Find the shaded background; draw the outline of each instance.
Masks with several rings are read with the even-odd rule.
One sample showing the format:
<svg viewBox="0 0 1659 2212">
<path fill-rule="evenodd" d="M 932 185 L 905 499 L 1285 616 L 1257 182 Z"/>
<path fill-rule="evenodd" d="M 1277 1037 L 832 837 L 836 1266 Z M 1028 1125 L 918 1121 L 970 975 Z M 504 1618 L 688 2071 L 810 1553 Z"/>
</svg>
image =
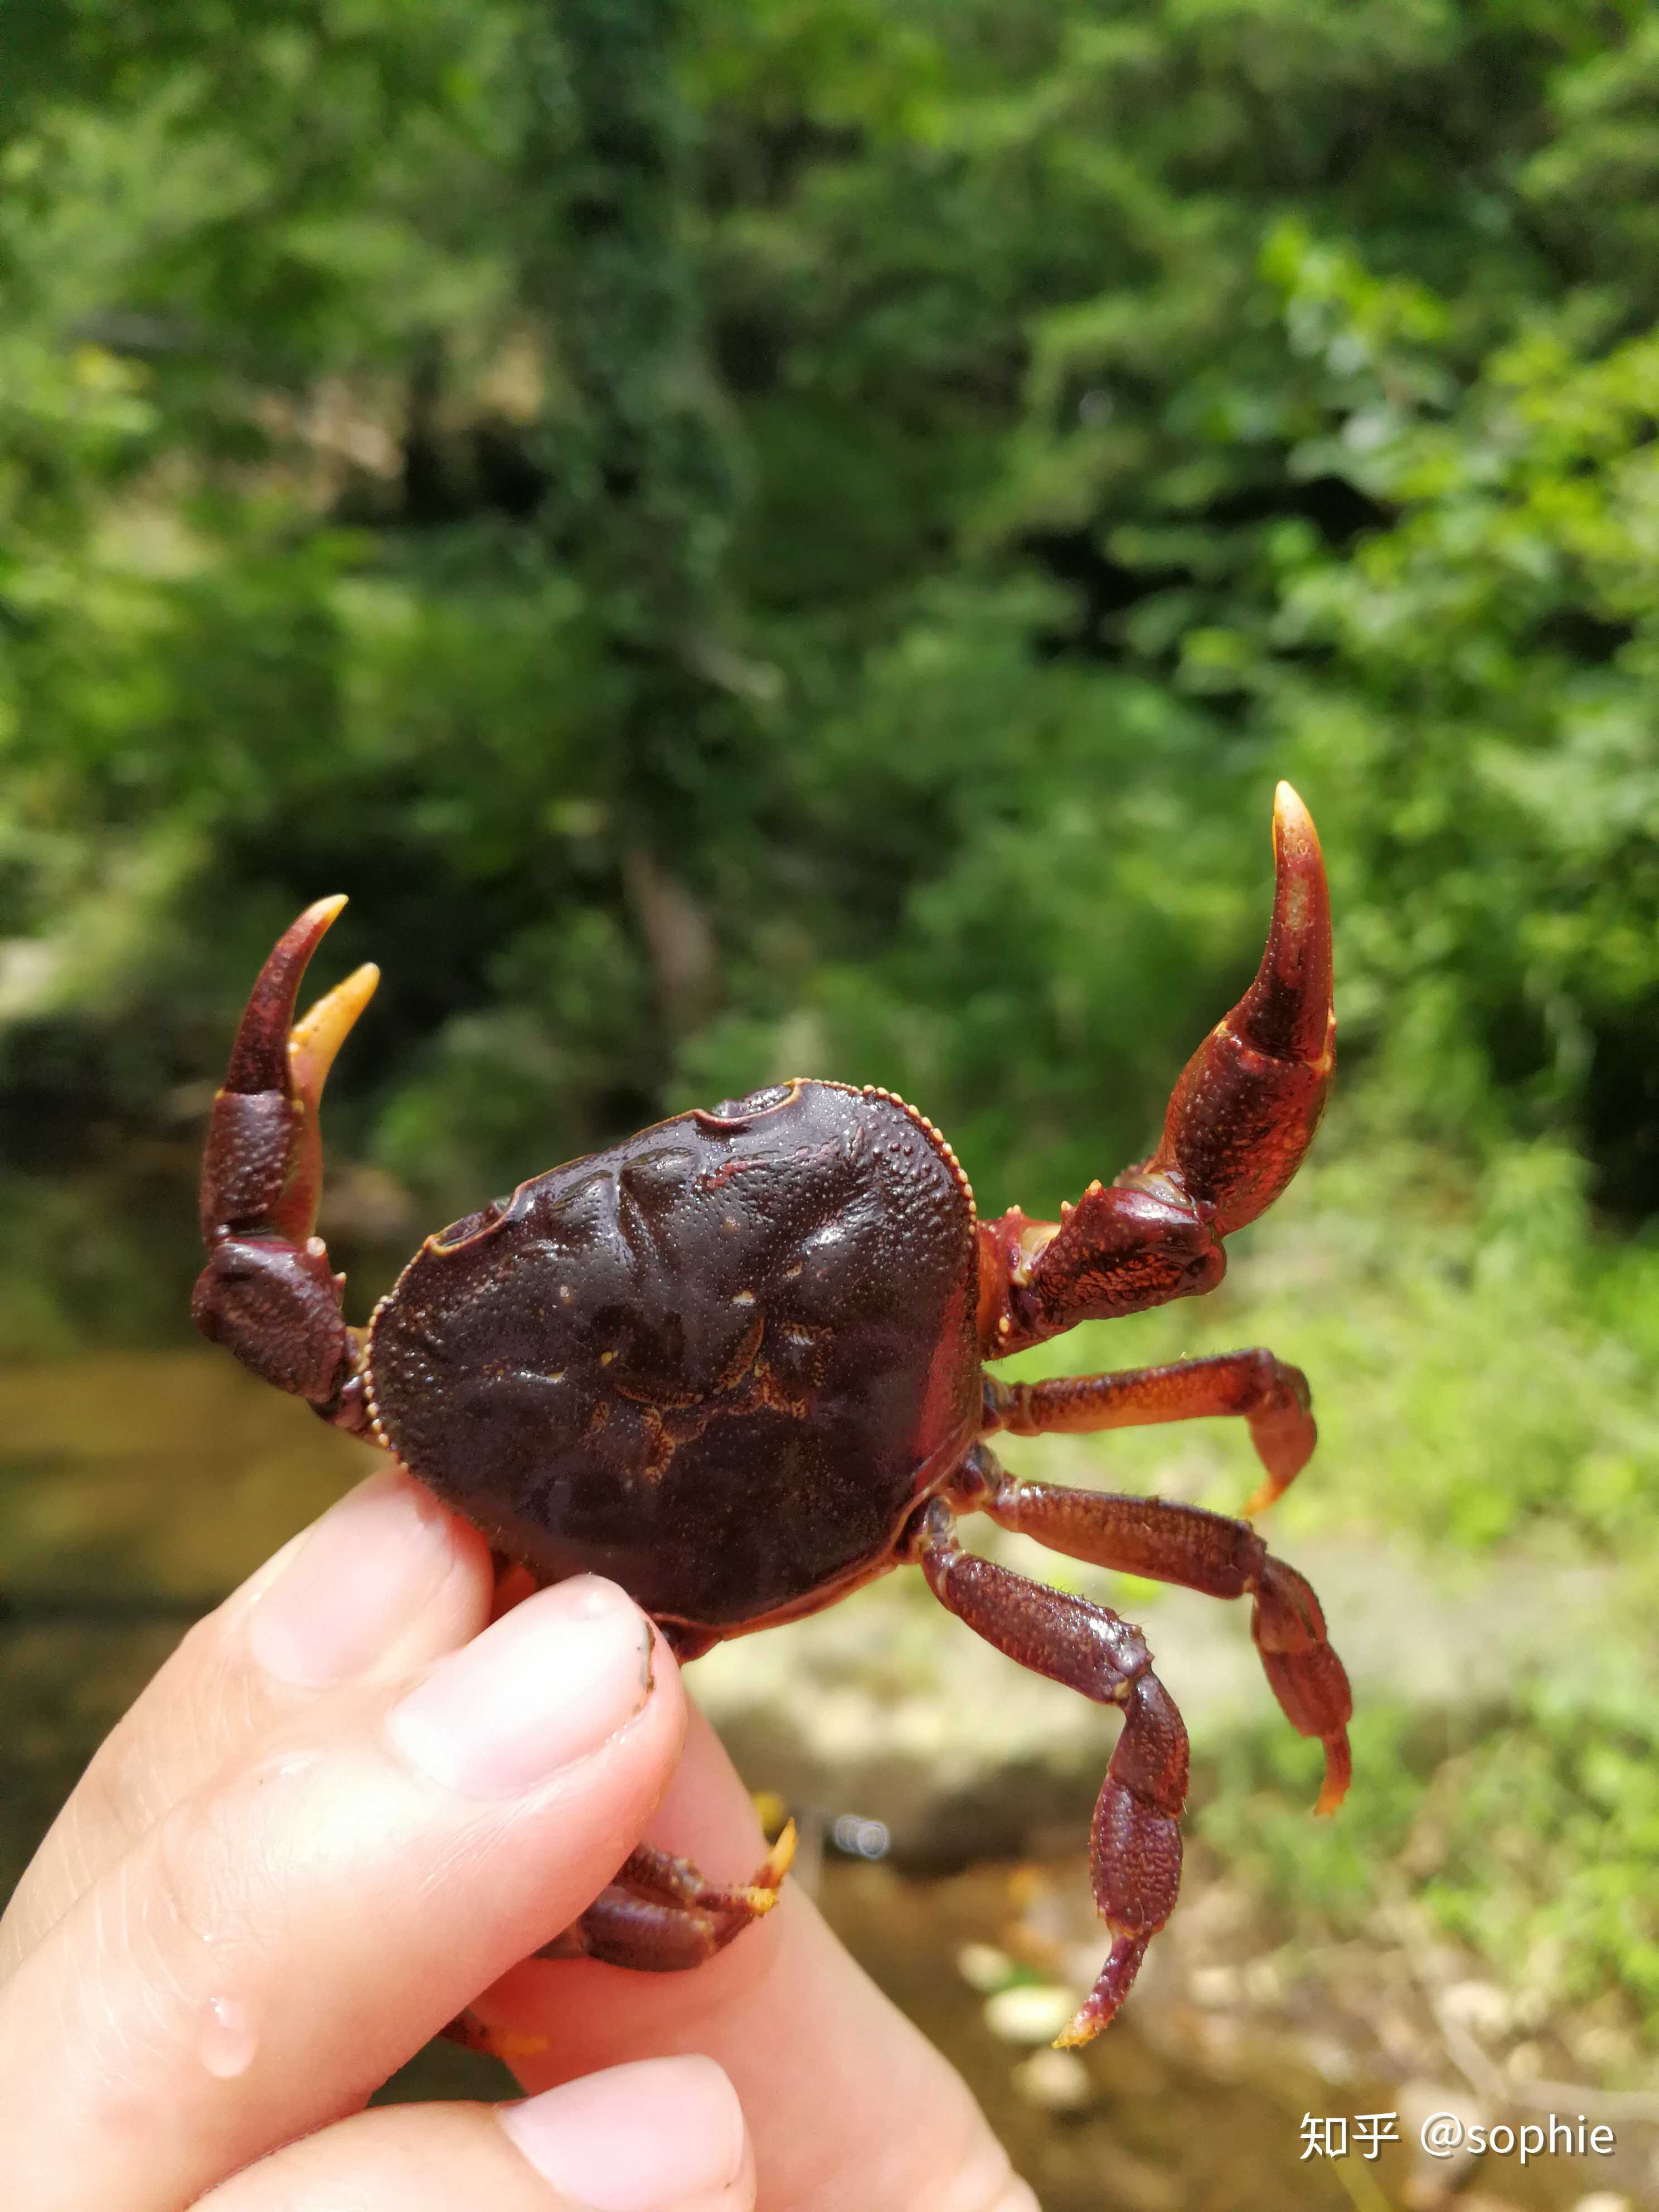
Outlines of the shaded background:
<svg viewBox="0 0 1659 2212">
<path fill-rule="evenodd" d="M 1407 2162 L 1297 2161 L 1299 2117 L 1463 2097 L 1493 2117 L 1597 2106 L 1619 2122 L 1619 2162 L 1438 2176 L 1488 2202 L 1568 2206 L 1598 2187 L 1657 2203 L 1659 1731 L 1650 1622 L 1659 1585 L 1659 20 L 1626 0 L 36 0 L 9 21 L 0 150 L 0 1623 L 3 1847 L 13 1875 L 91 1746 L 186 1620 L 351 1478 L 354 1449 L 186 1343 L 195 1152 L 236 1008 L 276 930 L 319 893 L 350 892 L 319 979 L 374 957 L 386 980 L 331 1085 L 325 1230 L 360 1314 L 425 1228 L 659 1115 L 800 1071 L 896 1087 L 947 1128 L 988 1210 L 1043 1212 L 1147 1148 L 1174 1073 L 1252 969 L 1267 915 L 1272 782 L 1290 775 L 1321 823 L 1337 904 L 1343 1076 L 1314 1161 L 1207 1301 L 1067 1338 L 1019 1372 L 1117 1365 L 1264 1340 L 1311 1373 L 1324 1438 L 1273 1539 L 1315 1575 L 1360 1691 L 1355 1794 L 1339 1823 L 1310 1826 L 1311 1755 L 1279 1723 L 1227 1614 L 1066 1565 L 1059 1578 L 1144 1616 L 1198 1750 L 1189 1893 L 1127 2025 L 1069 2073 L 1020 2056 L 1091 1933 L 1074 1858 L 1110 1723 L 993 1662 L 896 1580 L 834 1615 L 713 1656 L 695 1675 L 755 1785 L 889 1826 L 890 1864 L 824 1853 L 830 1909 L 985 2093 L 1052 2211 L 1435 2201 Z M 1236 1506 L 1255 1480 L 1231 1424 L 1011 1451 L 1017 1465 Z"/>
</svg>

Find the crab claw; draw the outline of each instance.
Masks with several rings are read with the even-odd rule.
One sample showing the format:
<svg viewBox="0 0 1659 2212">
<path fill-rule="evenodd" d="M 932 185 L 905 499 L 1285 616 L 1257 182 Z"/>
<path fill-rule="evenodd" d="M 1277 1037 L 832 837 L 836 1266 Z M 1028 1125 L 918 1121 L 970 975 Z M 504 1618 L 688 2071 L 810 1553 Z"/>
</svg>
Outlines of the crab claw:
<svg viewBox="0 0 1659 2212">
<path fill-rule="evenodd" d="M 286 1053 L 301 982 L 318 945 L 348 901 L 343 894 L 314 901 L 283 933 L 267 957 L 247 999 L 232 1048 L 223 1089 L 236 1094 L 251 1094 L 286 1088 Z"/>
<path fill-rule="evenodd" d="M 1266 949 L 1252 987 L 1189 1060 L 1172 1092 L 1158 1152 L 1118 1175 L 1109 1188 L 1095 1181 L 1056 1223 L 1028 1219 L 1018 1206 L 981 1225 L 977 1326 L 982 1356 L 1000 1359 L 1087 1318 L 1110 1318 L 1212 1289 L 1225 1270 L 1224 1237 L 1262 1213 L 1295 1175 L 1316 1128 L 1334 1064 L 1331 923 L 1324 868 L 1313 823 L 1296 793 L 1281 781 L 1274 804 L 1275 900 Z M 1290 1476 L 1274 1472 L 1277 1490 Z"/>
<path fill-rule="evenodd" d="M 325 995 L 296 1026 L 294 1016 L 299 987 L 315 948 L 346 902 L 339 896 L 313 903 L 283 934 L 261 969 L 239 1025 L 225 1080 L 214 1102 L 203 1164 L 199 1217 L 210 1257 L 192 1293 L 191 1315 L 201 1334 L 224 1346 L 262 1379 L 305 1398 L 331 1420 L 353 1427 L 363 1422 L 362 1382 L 354 1376 L 355 1346 L 340 1310 L 343 1278 L 331 1273 L 325 1245 L 313 1234 L 323 1177 L 318 1106 L 331 1060 L 379 981 L 374 966 L 361 968 Z"/>
<path fill-rule="evenodd" d="M 1318 840 L 1310 816 L 1291 785 L 1277 786 L 1273 820 L 1276 875 L 1274 908 L 1263 958 L 1251 988 L 1194 1054 L 1174 1087 L 1158 1150 L 1144 1166 L 1119 1179 L 1122 1184 L 1164 1178 L 1200 1205 L 1213 1207 L 1212 1231 L 1223 1237 L 1258 1217 L 1287 1186 L 1304 1157 L 1322 1114 L 1334 1066 L 1335 1021 L 1332 1001 L 1332 936 L 1328 886 Z"/>
<path fill-rule="evenodd" d="M 323 1175 L 318 1110 L 327 1073 L 339 1047 L 373 994 L 380 973 L 373 964 L 363 965 L 319 1000 L 296 1027 L 295 1015 L 299 988 L 309 960 L 347 900 L 339 895 L 313 902 L 283 934 L 262 968 L 239 1024 L 223 1085 L 216 1099 L 204 1161 L 201 1194 L 202 1231 L 210 1246 L 224 1231 L 255 1227 L 302 1244 L 314 1225 Z"/>
</svg>

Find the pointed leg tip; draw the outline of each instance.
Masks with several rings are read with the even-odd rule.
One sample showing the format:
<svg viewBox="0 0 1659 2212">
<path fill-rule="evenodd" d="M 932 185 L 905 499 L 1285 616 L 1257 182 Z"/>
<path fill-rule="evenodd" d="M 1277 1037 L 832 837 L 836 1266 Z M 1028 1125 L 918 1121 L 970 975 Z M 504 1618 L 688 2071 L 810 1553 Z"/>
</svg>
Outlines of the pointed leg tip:
<svg viewBox="0 0 1659 2212">
<path fill-rule="evenodd" d="M 770 1850 L 758 1879 L 758 1885 L 765 1887 L 774 1895 L 792 1866 L 796 1851 L 798 1834 L 795 1820 L 792 1818 L 787 1820 Z"/>
<path fill-rule="evenodd" d="M 483 2047 L 491 2055 L 508 2064 L 518 2059 L 540 2055 L 550 2048 L 550 2039 L 546 2036 L 502 2030 L 486 2030 Z"/>
<path fill-rule="evenodd" d="M 1110 2024 L 1130 1991 L 1155 1929 L 1133 1934 L 1123 1932 L 1108 1916 L 1108 1925 L 1114 1929 L 1114 1942 L 1094 1986 L 1053 2045 L 1057 2049 L 1076 2049 L 1091 2043 Z M 1097 1887 L 1097 1902 L 1101 1893 Z"/>
<path fill-rule="evenodd" d="M 1051 2045 L 1056 2050 L 1072 2050 L 1082 2048 L 1095 2041 L 1116 2016 L 1125 1990 L 1121 1985 L 1109 1993 L 1098 1983 Z M 1103 1982 L 1110 1966 L 1111 1961 L 1103 1972 Z"/>
<path fill-rule="evenodd" d="M 1241 1510 L 1242 1518 L 1252 1519 L 1270 1509 L 1282 1497 L 1312 1457 L 1317 1441 L 1317 1427 L 1304 1400 L 1300 1405 L 1278 1410 L 1252 1421 L 1252 1438 L 1265 1474 Z"/>
<path fill-rule="evenodd" d="M 1327 1765 L 1325 1778 L 1314 1809 L 1316 1817 L 1329 1818 L 1337 1812 L 1345 1800 L 1352 1780 L 1352 1756 L 1346 1734 L 1344 1729 L 1338 1736 L 1326 1739 L 1324 1746 Z"/>
<path fill-rule="evenodd" d="M 440 2033 L 447 2039 L 509 2064 L 518 2059 L 537 2056 L 551 2047 L 549 2037 L 493 2027 L 470 2009 L 453 2018 Z"/>
</svg>

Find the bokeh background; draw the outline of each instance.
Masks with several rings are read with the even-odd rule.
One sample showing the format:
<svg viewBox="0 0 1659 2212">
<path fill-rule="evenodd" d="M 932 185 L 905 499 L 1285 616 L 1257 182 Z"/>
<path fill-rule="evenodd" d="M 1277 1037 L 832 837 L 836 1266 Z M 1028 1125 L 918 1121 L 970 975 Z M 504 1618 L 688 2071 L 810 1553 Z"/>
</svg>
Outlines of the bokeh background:
<svg viewBox="0 0 1659 2212">
<path fill-rule="evenodd" d="M 1659 1717 L 1651 1622 L 1659 1589 L 1659 18 L 1639 0 L 58 0 L 9 16 L 0 147 L 0 1797 L 9 1881 L 96 1739 L 186 1621 L 354 1475 L 356 1449 L 188 1342 L 194 1160 L 232 1023 L 258 959 L 301 903 L 349 891 L 319 980 L 374 957 L 386 981 L 330 1086 L 325 1231 L 360 1315 L 423 1230 L 656 1116 L 798 1072 L 892 1085 L 948 1130 L 989 1210 L 1043 1212 L 1146 1150 L 1175 1072 L 1251 970 L 1267 918 L 1272 783 L 1295 781 L 1324 834 L 1338 920 L 1341 1083 L 1313 1160 L 1209 1300 L 1070 1337 L 1018 1371 L 1075 1371 L 1266 1340 L 1311 1375 L 1324 1437 L 1273 1537 L 1317 1582 L 1359 1689 L 1355 1792 L 1339 1822 L 1310 1822 L 1317 1758 L 1280 1723 L 1229 1612 L 1050 1562 L 1145 1622 L 1197 1747 L 1188 1894 L 1124 2025 L 1074 2064 L 1042 2055 L 1046 2013 L 1097 1953 L 1077 1858 L 1112 1722 L 981 1652 L 899 1577 L 832 1616 L 717 1653 L 696 1672 L 752 1782 L 806 1808 L 823 1898 L 866 1957 L 969 2070 L 1052 2212 L 1212 2206 L 1659 2203 Z M 1616 2123 L 1617 2157 L 1473 2170 L 1301 2157 L 1300 2116 L 1418 2107 L 1516 2120 L 1550 2110 Z M 1236 1507 L 1255 1479 L 1236 1423 L 1019 1448 L 1018 1466 Z"/>
</svg>

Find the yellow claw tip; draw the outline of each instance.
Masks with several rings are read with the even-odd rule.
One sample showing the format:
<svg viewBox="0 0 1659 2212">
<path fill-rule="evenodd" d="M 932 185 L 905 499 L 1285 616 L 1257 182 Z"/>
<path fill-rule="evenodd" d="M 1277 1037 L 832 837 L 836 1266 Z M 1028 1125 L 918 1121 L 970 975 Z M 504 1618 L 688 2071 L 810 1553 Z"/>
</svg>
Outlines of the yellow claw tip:
<svg viewBox="0 0 1659 2212">
<path fill-rule="evenodd" d="M 787 1875 L 793 1863 L 797 1848 L 798 1832 L 795 1821 L 792 1818 L 787 1820 L 772 1846 L 766 1860 L 763 1873 L 773 1893 Z"/>
<path fill-rule="evenodd" d="M 289 1042 L 289 1065 L 295 1093 L 315 1107 L 333 1061 L 344 1041 L 374 994 L 381 972 L 374 963 L 364 963 L 319 999 L 291 1030 Z M 342 898 L 335 902 L 336 910 L 346 902 Z"/>
<path fill-rule="evenodd" d="M 1051 2047 L 1056 2050 L 1068 2050 L 1084 2047 L 1095 2039 L 1104 2023 L 1087 2019 L 1080 2010 L 1054 2040 Z"/>
<path fill-rule="evenodd" d="M 352 1018 L 354 1021 L 374 995 L 382 975 L 378 963 L 363 963 L 336 988 L 349 996 L 354 1009 Z"/>
</svg>

